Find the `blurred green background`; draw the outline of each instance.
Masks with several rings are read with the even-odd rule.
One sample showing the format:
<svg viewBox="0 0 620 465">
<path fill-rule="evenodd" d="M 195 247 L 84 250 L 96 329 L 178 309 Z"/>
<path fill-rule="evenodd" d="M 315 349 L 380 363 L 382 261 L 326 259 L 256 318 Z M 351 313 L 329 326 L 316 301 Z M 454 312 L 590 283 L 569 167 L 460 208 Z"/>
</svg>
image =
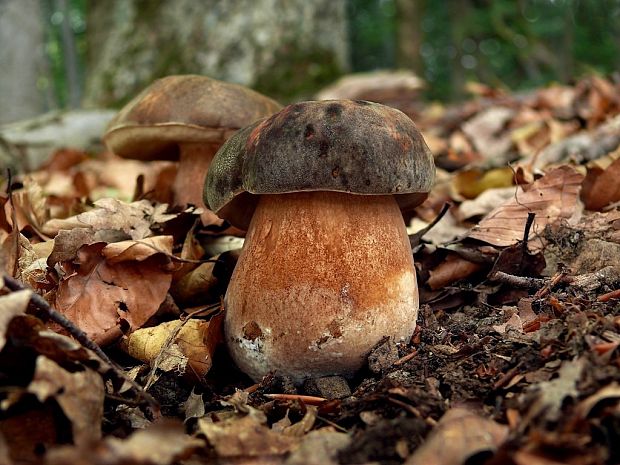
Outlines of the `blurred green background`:
<svg viewBox="0 0 620 465">
<path fill-rule="evenodd" d="M 205 0 L 201 1 L 105 0 L 0 0 L 0 21 L 5 18 L 4 32 L 17 21 L 9 17 L 10 9 L 29 7 L 28 17 L 39 22 L 43 53 L 37 54 L 36 44 L 27 49 L 38 58 L 36 88 L 42 96 L 39 111 L 61 108 L 90 107 L 118 107 L 154 79 L 167 74 L 199 73 L 248 85 L 285 102 L 311 97 L 315 92 L 345 73 L 382 69 L 411 69 L 428 82 L 425 99 L 452 101 L 466 98 L 464 84 L 472 79 L 496 88 L 520 90 L 555 82 L 566 83 L 591 72 L 609 74 L 620 69 L 620 0 L 303 0 Z M 4 52 L 0 57 L 5 79 L 20 79 L 19 73 L 9 77 L 13 59 Z M 0 84 L 0 101 L 7 101 L 16 92 Z M 30 116 L 17 112 L 12 118 Z M 20 41 L 15 32 L 11 40 Z"/>
</svg>

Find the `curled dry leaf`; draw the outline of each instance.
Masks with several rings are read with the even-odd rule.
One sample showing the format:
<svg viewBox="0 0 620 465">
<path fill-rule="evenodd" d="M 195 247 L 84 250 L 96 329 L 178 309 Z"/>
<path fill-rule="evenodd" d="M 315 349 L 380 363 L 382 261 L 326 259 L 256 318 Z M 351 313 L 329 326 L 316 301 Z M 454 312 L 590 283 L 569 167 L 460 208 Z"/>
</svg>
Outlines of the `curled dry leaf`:
<svg viewBox="0 0 620 465">
<path fill-rule="evenodd" d="M 130 240 L 108 244 L 102 251 L 102 255 L 106 258 L 109 264 L 115 264 L 128 261 L 134 261 L 141 262 L 154 255 L 160 253 L 171 256 L 173 243 L 173 236 L 156 236 L 138 240 Z"/>
<path fill-rule="evenodd" d="M 167 371 L 174 371 L 187 374 L 197 381 L 201 380 L 208 372 L 212 365 L 212 358 L 217 345 L 222 341 L 221 331 L 222 315 L 217 315 L 209 321 L 191 319 L 184 322 L 178 321 L 165 322 L 151 328 L 138 329 L 130 335 L 122 344 L 122 348 L 131 356 L 153 366 L 157 359 L 157 368 Z"/>
<path fill-rule="evenodd" d="M 610 157 L 606 157 L 606 166 L 603 166 L 599 163 L 589 163 L 588 170 L 583 185 L 581 196 L 585 206 L 589 210 L 595 210 L 599 211 L 609 204 L 620 201 L 620 184 L 618 181 L 620 178 L 620 150 L 616 150 Z"/>
<path fill-rule="evenodd" d="M 497 246 L 508 246 L 523 239 L 524 229 L 529 212 L 536 214 L 530 237 L 542 232 L 546 225 L 552 224 L 559 220 L 571 218 L 576 212 L 578 195 L 583 176 L 572 168 L 568 166 L 562 166 L 548 172 L 545 176 L 529 185 L 526 191 L 518 185 L 515 196 L 495 209 L 473 227 L 468 236 Z"/>
<path fill-rule="evenodd" d="M 458 465 L 465 464 L 470 457 L 483 452 L 493 452 L 504 442 L 508 434 L 508 427 L 497 423 L 491 420 L 483 418 L 464 408 L 452 408 L 441 418 L 437 426 L 431 433 L 424 444 L 417 449 L 406 461 L 404 465 Z"/>
<path fill-rule="evenodd" d="M 51 398 L 59 404 L 64 414 L 71 423 L 73 440 L 76 445 L 86 445 L 101 438 L 101 425 L 103 418 L 104 385 L 101 376 L 97 373 L 87 368 L 82 371 L 70 373 L 48 358 L 40 355 L 37 360 L 33 379 L 27 389 L 31 393 L 42 403 Z"/>
<path fill-rule="evenodd" d="M 170 261 L 168 257 L 149 248 L 152 254 L 140 261 L 133 260 L 110 263 L 106 257 L 105 249 L 111 246 L 104 243 L 97 243 L 80 247 L 74 261 L 61 263 L 66 276 L 60 281 L 56 296 L 56 308 L 76 324 L 98 343 L 105 345 L 120 336 L 120 328 L 123 321 L 131 331 L 140 328 L 157 310 L 165 298 L 172 281 Z M 164 250 L 169 254 L 172 250 Z M 136 250 L 145 251 L 141 248 Z"/>
<path fill-rule="evenodd" d="M 23 187 L 17 190 L 12 193 L 12 202 L 6 202 L 4 205 L 4 215 L 10 225 L 20 231 L 29 228 L 37 234 L 41 234 L 42 230 L 42 226 L 49 216 L 48 212 L 47 199 L 40 185 L 31 178 L 27 177 L 22 180 Z"/>
<path fill-rule="evenodd" d="M 43 224 L 43 231 L 50 236 L 55 236 L 59 231 L 64 229 L 68 230 L 76 228 L 90 228 L 96 230 L 118 230 L 123 232 L 132 239 L 139 240 L 152 235 L 151 229 L 153 225 L 173 219 L 176 215 L 166 214 L 167 204 L 154 204 L 146 200 L 142 200 L 130 203 L 126 203 L 112 198 L 105 198 L 94 202 L 96 208 L 72 217 L 64 219 L 53 219 Z"/>
</svg>

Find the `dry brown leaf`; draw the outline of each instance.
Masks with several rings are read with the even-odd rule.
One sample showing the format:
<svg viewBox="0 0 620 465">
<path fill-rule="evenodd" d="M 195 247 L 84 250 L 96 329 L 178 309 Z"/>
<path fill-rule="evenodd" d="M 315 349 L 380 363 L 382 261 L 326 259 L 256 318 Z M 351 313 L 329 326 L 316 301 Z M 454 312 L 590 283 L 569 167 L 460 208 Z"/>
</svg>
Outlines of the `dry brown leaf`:
<svg viewBox="0 0 620 465">
<path fill-rule="evenodd" d="M 439 289 L 465 278 L 478 271 L 482 268 L 482 265 L 472 262 L 461 257 L 460 255 L 451 253 L 439 265 L 429 272 L 430 276 L 427 282 L 428 286 L 434 290 Z"/>
<path fill-rule="evenodd" d="M 14 227 L 14 221 L 16 222 L 17 230 L 22 231 L 30 227 L 34 233 L 40 234 L 42 230 L 42 226 L 49 218 L 47 199 L 40 185 L 31 177 L 25 177 L 22 181 L 23 187 L 17 190 L 12 193 L 12 203 L 7 201 L 4 205 L 4 215 L 9 225 Z"/>
<path fill-rule="evenodd" d="M 469 233 L 469 237 L 483 241 L 498 246 L 508 246 L 522 240 L 528 213 L 535 213 L 535 218 L 530 237 L 542 232 L 546 225 L 554 223 L 559 220 L 571 218 L 576 213 L 578 195 L 583 176 L 572 168 L 568 166 L 562 166 L 548 172 L 545 176 L 528 186 L 526 192 L 518 185 L 515 197 L 504 203 L 495 209 L 484 218 Z"/>
<path fill-rule="evenodd" d="M 103 242 L 81 247 L 78 252 L 76 260 L 72 262 L 63 262 L 62 266 L 67 275 L 60 281 L 56 297 L 56 308 L 76 324 L 91 337 L 102 344 L 111 342 L 107 338 L 119 336 L 118 330 L 123 320 L 128 324 L 131 331 L 140 328 L 157 310 L 165 298 L 171 283 L 171 269 L 168 258 L 159 253 L 139 262 L 135 261 L 122 262 L 115 265 L 108 262 L 105 257 L 103 251 L 107 246 Z"/>
<path fill-rule="evenodd" d="M 60 428 L 55 419 L 55 410 L 52 404 L 41 405 L 34 405 L 22 406 L 21 410 L 9 416 L 5 416 L 0 421 L 0 434 L 4 435 L 8 449 L 8 455 L 13 462 L 8 462 L 7 465 L 38 464 L 44 463 L 44 452 L 59 444 L 59 432 Z M 32 404 L 37 402 L 33 400 Z"/>
<path fill-rule="evenodd" d="M 204 446 L 204 442 L 191 437 L 184 433 L 182 425 L 175 422 L 165 421 L 134 433 L 129 438 L 123 439 L 109 437 L 102 441 L 82 447 L 64 447 L 56 448 L 48 452 L 46 464 L 51 465 L 149 465 L 170 465 L 190 456 L 197 449 Z"/>
<path fill-rule="evenodd" d="M 600 389 L 595 393 L 580 402 L 577 407 L 577 412 L 579 412 L 579 416 L 584 419 L 588 417 L 592 410 L 601 402 L 613 400 L 617 403 L 620 399 L 620 385 L 616 382 L 612 382 L 612 383 Z"/>
<path fill-rule="evenodd" d="M 522 450 L 515 452 L 513 459 L 516 465 L 567 465 L 566 462 L 559 462 L 555 460 L 544 457 L 535 453 L 530 452 Z"/>
<path fill-rule="evenodd" d="M 205 435 L 219 457 L 245 459 L 259 457 L 268 457 L 284 455 L 293 449 L 299 443 L 299 438 L 285 435 L 274 432 L 253 415 L 247 415 L 240 418 L 234 417 L 215 423 L 206 418 L 202 418 L 198 422 L 199 430 Z"/>
<path fill-rule="evenodd" d="M 586 208 L 590 210 L 600 211 L 606 206 L 612 203 L 620 201 L 620 171 L 620 151 L 616 150 L 615 154 L 609 154 L 614 157 L 608 161 L 612 162 L 607 166 L 603 168 L 597 163 L 589 163 L 588 170 L 583 185 L 581 196 Z"/>
<path fill-rule="evenodd" d="M 349 446 L 351 442 L 351 438 L 348 434 L 323 428 L 321 429 L 309 432 L 302 440 L 301 444 L 290 455 L 285 461 L 285 465 L 336 465 L 340 462 L 337 459 L 339 452 Z"/>
<path fill-rule="evenodd" d="M 55 236 L 61 230 L 68 230 L 76 228 L 90 228 L 96 230 L 118 230 L 123 232 L 132 239 L 136 240 L 151 236 L 151 226 L 173 219 L 176 215 L 165 214 L 167 206 L 163 204 L 152 205 L 148 200 L 142 200 L 130 203 L 125 203 L 119 200 L 111 198 L 99 199 L 94 204 L 97 208 L 66 219 L 54 219 L 47 222 L 43 227 L 43 231 L 50 236 Z"/>
<path fill-rule="evenodd" d="M 479 453 L 487 451 L 495 451 L 506 439 L 508 435 L 508 427 L 478 416 L 474 413 L 464 408 L 452 408 L 441 418 L 438 424 L 427 439 L 406 461 L 404 465 L 458 465 L 466 463 L 469 458 Z"/>
<path fill-rule="evenodd" d="M 140 240 L 135 240 L 123 241 L 109 244 L 101 251 L 109 264 L 115 264 L 127 261 L 143 261 L 152 256 L 158 253 L 162 253 L 168 255 L 172 254 L 173 236 L 157 236 L 145 238 Z"/>
<path fill-rule="evenodd" d="M 0 297 L 0 350 L 5 346 L 7 339 L 7 335 L 6 333 L 11 320 L 16 316 L 25 314 L 27 308 L 31 298 L 32 292 L 28 290 L 21 290 Z"/>
<path fill-rule="evenodd" d="M 101 438 L 101 425 L 103 418 L 104 385 L 101 376 L 95 372 L 87 368 L 82 371 L 70 373 L 51 360 L 43 356 L 39 356 L 36 363 L 36 367 L 33 379 L 27 389 L 31 393 L 42 403 L 51 398 L 55 399 L 70 422 L 74 443 L 79 446 L 88 444 Z"/>
<path fill-rule="evenodd" d="M 490 162 L 495 166 L 502 166 L 508 159 L 509 151 L 512 146 L 512 141 L 509 132 L 504 130 L 506 124 L 515 114 L 514 110 L 506 107 L 499 106 L 495 106 L 482 111 L 477 114 L 462 125 L 463 132 L 469 137 L 478 153 L 482 155 L 484 159 Z"/>
<path fill-rule="evenodd" d="M 472 200 L 467 200 L 461 203 L 458 208 L 459 217 L 464 220 L 472 218 L 486 215 L 499 205 L 514 197 L 515 188 L 511 186 L 512 187 L 494 188 L 486 190 Z"/>
<path fill-rule="evenodd" d="M 537 394 L 523 418 L 519 428 L 526 429 L 529 424 L 540 416 L 544 416 L 544 421 L 557 421 L 562 414 L 562 406 L 567 398 L 576 398 L 578 394 L 577 384 L 581 377 L 587 361 L 583 357 L 573 361 L 564 361 L 559 371 L 559 376 L 554 379 L 536 384 L 530 389 Z"/>
</svg>

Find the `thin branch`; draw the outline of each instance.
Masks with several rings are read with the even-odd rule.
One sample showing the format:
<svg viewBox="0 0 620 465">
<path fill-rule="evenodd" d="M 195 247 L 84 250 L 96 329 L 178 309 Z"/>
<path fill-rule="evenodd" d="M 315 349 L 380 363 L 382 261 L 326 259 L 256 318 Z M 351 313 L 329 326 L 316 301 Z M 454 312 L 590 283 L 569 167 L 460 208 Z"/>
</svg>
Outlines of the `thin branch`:
<svg viewBox="0 0 620 465">
<path fill-rule="evenodd" d="M 548 280 L 540 278 L 526 277 L 512 275 L 501 271 L 496 271 L 490 278 L 491 280 L 500 282 L 511 285 L 518 288 L 531 289 L 544 287 Z"/>
</svg>

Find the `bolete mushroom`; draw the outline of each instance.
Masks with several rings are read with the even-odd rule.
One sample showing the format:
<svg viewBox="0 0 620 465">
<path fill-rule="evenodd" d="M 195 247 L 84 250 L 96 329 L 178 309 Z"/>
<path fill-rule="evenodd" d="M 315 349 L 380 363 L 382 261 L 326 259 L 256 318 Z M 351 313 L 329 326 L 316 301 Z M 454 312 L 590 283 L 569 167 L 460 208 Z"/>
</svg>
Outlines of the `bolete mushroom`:
<svg viewBox="0 0 620 465">
<path fill-rule="evenodd" d="M 167 76 L 154 82 L 126 105 L 109 124 L 104 139 L 110 150 L 119 156 L 142 160 L 179 160 L 178 172 L 173 187 L 175 204 L 184 206 L 190 204 L 204 208 L 202 200 L 202 185 L 212 159 L 219 148 L 234 132 L 258 119 L 268 116 L 279 110 L 281 106 L 273 100 L 245 87 L 197 75 Z M 203 221 L 213 222 L 217 218 L 210 212 L 204 212 Z"/>
<path fill-rule="evenodd" d="M 334 100 L 291 104 L 279 112 L 238 132 L 223 146 L 215 157 L 205 183 L 205 202 L 219 215 L 241 228 L 249 225 L 244 246 L 225 296 L 225 333 L 231 355 L 240 368 L 257 381 L 270 371 L 277 371 L 301 382 L 306 378 L 337 374 L 349 377 L 362 367 L 370 350 L 386 335 L 407 342 L 415 329 L 419 302 L 412 252 L 400 208 L 412 208 L 425 198 L 433 183 L 434 175 L 433 157 L 414 123 L 398 110 L 365 101 Z"/>
</svg>

